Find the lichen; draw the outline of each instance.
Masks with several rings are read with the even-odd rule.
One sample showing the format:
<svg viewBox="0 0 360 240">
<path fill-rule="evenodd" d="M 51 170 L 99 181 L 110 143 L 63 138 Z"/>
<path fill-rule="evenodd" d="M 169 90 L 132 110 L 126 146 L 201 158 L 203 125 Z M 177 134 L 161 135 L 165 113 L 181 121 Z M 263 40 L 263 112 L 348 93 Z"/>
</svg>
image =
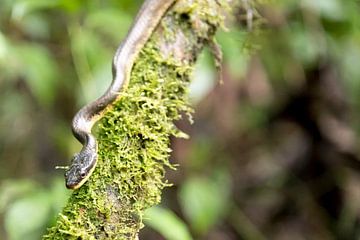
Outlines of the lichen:
<svg viewBox="0 0 360 240">
<path fill-rule="evenodd" d="M 171 150 L 169 137 L 187 137 L 173 123 L 186 115 L 190 116 L 192 111 L 188 101 L 188 87 L 196 56 L 204 45 L 207 39 L 211 39 L 216 29 L 224 21 L 220 15 L 216 16 L 215 11 L 221 7 L 216 7 L 205 0 L 191 1 L 184 0 L 178 2 L 163 20 L 162 29 L 158 29 L 155 34 L 142 50 L 133 67 L 129 86 L 122 92 L 121 96 L 111 109 L 107 111 L 94 130 L 98 140 L 98 164 L 90 179 L 78 190 L 74 191 L 63 211 L 59 215 L 56 226 L 49 228 L 43 239 L 136 239 L 139 230 L 143 227 L 142 220 L 144 210 L 160 202 L 162 189 L 171 185 L 164 179 L 165 168 L 176 169 L 169 161 Z M 182 34 L 182 44 L 188 46 L 181 50 L 187 54 L 179 56 L 172 50 L 164 53 L 164 45 L 169 46 L 176 43 L 179 30 Z M 197 23 L 202 25 L 194 26 L 195 18 Z M 168 37 L 162 38 L 163 33 Z M 211 10 L 211 14 L 204 13 Z M 190 16 L 185 18 L 183 14 Z"/>
</svg>

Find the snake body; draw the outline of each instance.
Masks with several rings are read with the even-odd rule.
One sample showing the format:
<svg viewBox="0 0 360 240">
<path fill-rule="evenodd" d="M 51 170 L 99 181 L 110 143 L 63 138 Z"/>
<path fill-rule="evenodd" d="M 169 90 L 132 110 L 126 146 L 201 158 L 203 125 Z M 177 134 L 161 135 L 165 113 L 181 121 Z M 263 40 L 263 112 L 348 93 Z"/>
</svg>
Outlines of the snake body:
<svg viewBox="0 0 360 240">
<path fill-rule="evenodd" d="M 141 49 L 149 39 L 162 17 L 168 9 L 176 0 L 145 0 L 136 17 L 133 24 L 126 37 L 117 49 L 114 57 L 112 66 L 113 78 L 111 85 L 101 97 L 85 106 L 79 110 L 73 119 L 72 124 L 72 131 L 74 135 L 83 145 L 81 151 L 74 155 L 71 164 L 65 173 L 66 187 L 70 189 L 77 189 L 85 183 L 95 168 L 97 161 L 97 142 L 95 137 L 91 132 L 93 126 L 102 116 L 108 107 L 117 100 L 128 83 L 130 78 L 130 73 L 135 60 L 139 54 Z"/>
</svg>

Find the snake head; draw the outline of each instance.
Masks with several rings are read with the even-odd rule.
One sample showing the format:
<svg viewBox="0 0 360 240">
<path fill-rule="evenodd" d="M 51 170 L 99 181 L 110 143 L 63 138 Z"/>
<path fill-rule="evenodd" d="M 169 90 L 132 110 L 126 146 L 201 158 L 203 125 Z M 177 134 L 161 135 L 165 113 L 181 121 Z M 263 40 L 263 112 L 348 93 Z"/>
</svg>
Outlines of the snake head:
<svg viewBox="0 0 360 240">
<path fill-rule="evenodd" d="M 69 189 L 77 189 L 83 185 L 87 180 L 95 168 L 97 160 L 97 155 L 96 151 L 90 150 L 83 150 L 79 153 L 74 155 L 71 165 L 67 171 L 66 170 L 65 175 L 66 187 Z"/>
</svg>

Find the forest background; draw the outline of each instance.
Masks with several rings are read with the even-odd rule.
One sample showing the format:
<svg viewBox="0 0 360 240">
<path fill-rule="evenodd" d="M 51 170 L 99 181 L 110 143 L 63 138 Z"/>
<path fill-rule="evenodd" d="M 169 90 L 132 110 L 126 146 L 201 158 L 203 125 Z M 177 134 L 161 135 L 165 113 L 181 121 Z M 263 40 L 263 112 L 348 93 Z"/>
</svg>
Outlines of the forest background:
<svg viewBox="0 0 360 240">
<path fill-rule="evenodd" d="M 227 30 L 220 30 L 216 36 L 224 54 L 222 78 L 224 84 L 219 84 L 213 59 L 207 48 L 201 55 L 195 69 L 189 96 L 195 109 L 193 125 L 185 120 L 176 123 L 178 127 L 191 136 L 190 140 L 172 139 L 171 163 L 179 164 L 177 171 L 167 169 L 166 179 L 174 186 L 164 189 L 161 205 L 149 212 L 151 217 L 145 219 L 146 227 L 139 233 L 142 239 L 360 239 L 360 155 L 359 148 L 360 120 L 360 2 L 356 0 L 291 0 L 263 1 L 237 0 L 232 3 L 231 15 L 226 22 Z M 128 30 L 141 1 L 22 0 L 2 0 L 0 7 L 0 239 L 38 239 L 54 221 L 70 193 L 64 186 L 63 171 L 54 169 L 56 165 L 68 165 L 71 157 L 81 146 L 72 135 L 70 129 L 71 119 L 79 108 L 104 92 L 111 80 L 111 60 L 117 46 Z"/>
</svg>

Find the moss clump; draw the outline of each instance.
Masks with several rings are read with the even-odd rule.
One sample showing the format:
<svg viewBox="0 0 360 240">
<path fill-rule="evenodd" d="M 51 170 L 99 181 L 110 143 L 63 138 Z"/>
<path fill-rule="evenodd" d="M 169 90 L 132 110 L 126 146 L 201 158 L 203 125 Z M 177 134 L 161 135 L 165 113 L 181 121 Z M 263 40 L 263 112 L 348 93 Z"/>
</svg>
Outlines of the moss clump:
<svg viewBox="0 0 360 240">
<path fill-rule="evenodd" d="M 164 166 L 175 168 L 168 160 L 170 152 L 169 141 L 169 136 L 185 136 L 174 126 L 173 121 L 181 118 L 181 112 L 191 113 L 187 100 L 188 83 L 191 70 L 190 66 L 175 66 L 169 59 L 163 60 L 153 43 L 149 42 L 142 51 L 133 69 L 129 86 L 111 110 L 107 112 L 98 125 L 96 130 L 99 147 L 99 157 L 96 169 L 86 184 L 72 195 L 60 218 L 62 225 L 52 230 L 58 231 L 59 239 L 78 239 L 94 239 L 99 228 L 104 227 L 102 232 L 103 236 L 96 239 L 120 239 L 127 236 L 135 236 L 141 226 L 141 219 L 143 210 L 160 202 L 161 190 L 168 185 L 163 179 L 165 171 Z M 105 228 L 114 213 L 121 210 L 121 218 L 111 219 L 111 228 Z M 106 220 L 106 225 L 100 220 Z"/>
<path fill-rule="evenodd" d="M 67 204 L 60 215 L 55 226 L 49 229 L 43 239 L 136 239 L 138 232 L 142 226 L 142 218 L 144 210 L 160 202 L 162 189 L 170 184 L 164 179 L 165 167 L 174 169 L 173 165 L 169 162 L 170 146 L 169 136 L 186 137 L 186 135 L 177 129 L 173 122 L 181 118 L 183 112 L 190 116 L 192 111 L 187 100 L 189 80 L 196 57 L 208 39 L 211 39 L 213 34 L 222 21 L 221 15 L 215 20 L 215 14 L 199 14 L 203 12 L 220 10 L 221 6 L 216 4 L 216 10 L 209 0 L 188 1 L 184 0 L 178 2 L 162 21 L 162 25 L 142 50 L 133 68 L 128 88 L 121 93 L 121 97 L 100 121 L 95 130 L 99 146 L 99 155 L 97 167 L 88 181 L 78 190 L 74 191 Z M 183 18 L 184 13 L 191 17 Z"/>
</svg>

